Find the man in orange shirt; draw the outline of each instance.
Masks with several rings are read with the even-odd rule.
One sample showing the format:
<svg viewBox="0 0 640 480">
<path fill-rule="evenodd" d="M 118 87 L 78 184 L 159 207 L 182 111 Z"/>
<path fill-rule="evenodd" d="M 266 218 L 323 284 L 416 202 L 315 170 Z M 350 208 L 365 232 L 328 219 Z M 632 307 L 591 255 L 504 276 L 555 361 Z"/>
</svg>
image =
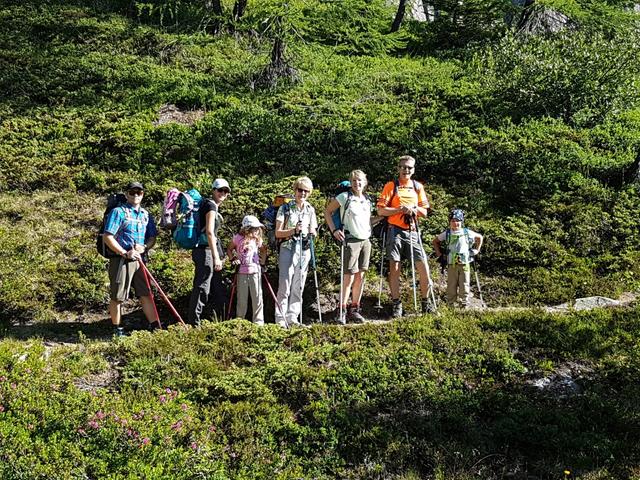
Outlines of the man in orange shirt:
<svg viewBox="0 0 640 480">
<path fill-rule="evenodd" d="M 389 258 L 389 282 L 393 305 L 393 317 L 401 317 L 403 313 L 399 284 L 401 259 L 413 256 L 420 281 L 421 304 L 423 313 L 431 312 L 431 306 L 428 297 L 431 280 L 428 274 L 425 255 L 415 227 L 418 218 L 426 216 L 430 205 L 422 184 L 412 179 L 415 169 L 415 159 L 409 155 L 399 157 L 398 168 L 398 180 L 387 182 L 377 203 L 377 214 L 388 218 L 389 227 L 387 232 L 386 251 Z"/>
</svg>

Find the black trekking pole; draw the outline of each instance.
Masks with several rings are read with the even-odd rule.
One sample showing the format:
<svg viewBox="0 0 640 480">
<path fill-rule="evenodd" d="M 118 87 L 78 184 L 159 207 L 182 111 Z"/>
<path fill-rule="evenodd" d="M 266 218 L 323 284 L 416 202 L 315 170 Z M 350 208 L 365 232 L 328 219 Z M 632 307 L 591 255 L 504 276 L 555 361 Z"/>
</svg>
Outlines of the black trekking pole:
<svg viewBox="0 0 640 480">
<path fill-rule="evenodd" d="M 417 234 L 425 265 L 427 271 L 427 275 L 429 282 L 428 293 L 430 293 L 429 297 L 433 305 L 434 311 L 437 311 L 437 306 L 434 289 L 434 283 L 431 276 L 429 263 L 428 262 L 428 258 L 424 249 L 422 238 L 418 222 L 416 217 L 414 215 L 413 219 Z"/>
<path fill-rule="evenodd" d="M 313 269 L 314 273 L 314 278 L 316 293 L 318 309 L 318 316 L 320 324 L 322 324 L 322 318 L 320 298 L 319 287 L 318 282 L 317 271 L 317 267 L 315 253 L 314 241 L 313 236 L 310 237 L 311 261 L 311 265 Z"/>
<path fill-rule="evenodd" d="M 482 307 L 485 308 L 486 306 L 485 302 L 484 302 L 481 288 L 479 280 L 478 269 L 477 264 L 478 266 L 477 260 L 474 260 L 474 268 L 473 266 L 475 276 L 476 284 L 478 291 Z"/>
<path fill-rule="evenodd" d="M 382 238 L 381 249 L 381 253 L 379 281 L 379 285 L 378 302 L 375 308 L 380 312 L 383 307 L 381 303 L 381 298 L 383 283 L 383 277 L 384 277 L 383 273 L 385 252 L 386 248 L 386 243 L 387 229 L 383 229 Z"/>
<path fill-rule="evenodd" d="M 417 302 L 417 287 L 415 267 L 414 243 L 413 232 L 409 228 L 410 244 L 410 253 L 412 277 L 413 296 L 414 304 L 414 310 L 417 314 L 418 311 Z M 412 218 L 415 225 L 415 218 L 412 214 Z"/>
</svg>

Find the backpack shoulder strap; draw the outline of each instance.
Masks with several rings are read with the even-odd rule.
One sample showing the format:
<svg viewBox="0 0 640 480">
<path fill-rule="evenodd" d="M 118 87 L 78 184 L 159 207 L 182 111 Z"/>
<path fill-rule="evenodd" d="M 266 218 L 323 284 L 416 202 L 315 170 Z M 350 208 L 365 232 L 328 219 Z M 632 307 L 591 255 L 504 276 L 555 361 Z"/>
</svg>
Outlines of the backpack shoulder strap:
<svg viewBox="0 0 640 480">
<path fill-rule="evenodd" d="M 344 226 L 344 218 L 350 205 L 353 195 L 352 191 L 350 190 L 349 190 L 347 195 L 347 199 L 345 203 L 344 209 L 342 209 L 342 212 L 340 218 L 341 224 L 343 228 Z"/>
<path fill-rule="evenodd" d="M 469 247 L 470 249 L 473 244 L 473 242 L 469 234 L 469 229 L 466 227 L 464 227 L 464 234 L 466 238 Z"/>
</svg>

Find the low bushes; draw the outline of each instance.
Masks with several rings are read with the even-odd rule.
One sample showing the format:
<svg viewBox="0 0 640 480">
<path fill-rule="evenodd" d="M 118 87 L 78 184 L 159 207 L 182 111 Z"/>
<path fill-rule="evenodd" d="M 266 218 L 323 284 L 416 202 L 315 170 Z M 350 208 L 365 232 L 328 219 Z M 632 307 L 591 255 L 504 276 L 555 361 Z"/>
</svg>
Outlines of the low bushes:
<svg viewBox="0 0 640 480">
<path fill-rule="evenodd" d="M 638 423 L 636 338 L 640 328 L 636 310 L 547 315 L 535 311 L 481 315 L 442 313 L 440 331 L 426 318 L 350 328 L 319 326 L 306 330 L 285 331 L 274 325 L 259 328 L 246 321 L 207 323 L 197 330 L 142 333 L 110 344 L 88 342 L 47 352 L 39 341 L 22 343 L 6 340 L 0 343 L 0 449 L 2 478 L 40 475 L 55 478 L 78 478 L 84 476 L 151 476 L 155 478 L 265 478 L 422 478 L 442 475 L 448 478 L 491 478 L 507 470 L 552 477 L 566 468 L 578 476 L 591 475 L 608 478 L 631 475 L 637 462 Z M 559 367 L 590 372 L 577 378 L 582 394 L 561 395 L 529 386 L 530 380 L 549 376 Z"/>
</svg>

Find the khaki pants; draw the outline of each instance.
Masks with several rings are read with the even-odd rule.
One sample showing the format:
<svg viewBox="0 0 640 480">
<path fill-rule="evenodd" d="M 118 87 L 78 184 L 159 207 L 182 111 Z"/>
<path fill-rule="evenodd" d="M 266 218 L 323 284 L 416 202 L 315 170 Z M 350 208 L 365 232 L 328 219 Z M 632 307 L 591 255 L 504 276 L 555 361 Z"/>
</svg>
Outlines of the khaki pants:
<svg viewBox="0 0 640 480">
<path fill-rule="evenodd" d="M 447 304 L 453 305 L 458 297 L 460 303 L 463 307 L 467 307 L 470 296 L 470 285 L 471 281 L 470 264 L 457 264 L 447 266 Z"/>
<path fill-rule="evenodd" d="M 253 322 L 258 325 L 264 325 L 263 300 L 260 273 L 245 274 L 237 273 L 237 293 L 236 316 L 239 318 L 244 318 L 248 308 L 248 298 L 250 293 L 253 312 Z"/>
<path fill-rule="evenodd" d="M 110 298 L 117 301 L 121 302 L 128 299 L 131 285 L 134 289 L 137 297 L 148 296 L 150 293 L 143 272 L 139 267 L 139 263 L 136 261 L 126 260 L 121 257 L 112 257 L 109 262 Z"/>
</svg>

